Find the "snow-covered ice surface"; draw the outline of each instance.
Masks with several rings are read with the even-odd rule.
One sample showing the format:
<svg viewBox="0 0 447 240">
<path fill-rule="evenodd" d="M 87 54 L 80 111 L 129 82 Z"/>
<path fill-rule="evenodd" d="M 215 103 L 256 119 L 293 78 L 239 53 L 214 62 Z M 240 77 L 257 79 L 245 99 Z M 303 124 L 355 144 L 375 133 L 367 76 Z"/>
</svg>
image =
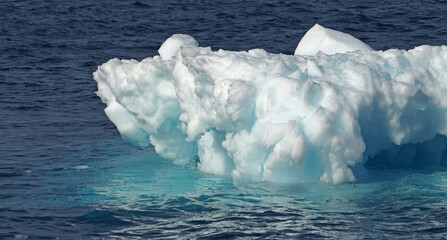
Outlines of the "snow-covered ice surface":
<svg viewBox="0 0 447 240">
<path fill-rule="evenodd" d="M 198 169 L 209 173 L 232 176 L 234 183 L 261 181 L 284 182 L 319 181 L 331 183 L 353 182 L 366 164 L 384 165 L 399 168 L 446 165 L 447 105 L 447 46 L 420 46 L 408 51 L 393 49 L 385 51 L 375 51 L 359 40 L 347 34 L 315 25 L 305 35 L 298 45 L 294 55 L 271 54 L 261 49 L 238 52 L 220 50 L 214 51 L 209 47 L 199 47 L 197 41 L 187 35 L 177 34 L 166 40 L 159 50 L 160 56 L 150 57 L 141 61 L 112 59 L 98 68 L 93 75 L 98 84 L 98 95 L 107 106 L 105 112 L 126 140 L 140 147 L 152 145 L 160 156 L 181 165 L 197 161 Z"/>
</svg>

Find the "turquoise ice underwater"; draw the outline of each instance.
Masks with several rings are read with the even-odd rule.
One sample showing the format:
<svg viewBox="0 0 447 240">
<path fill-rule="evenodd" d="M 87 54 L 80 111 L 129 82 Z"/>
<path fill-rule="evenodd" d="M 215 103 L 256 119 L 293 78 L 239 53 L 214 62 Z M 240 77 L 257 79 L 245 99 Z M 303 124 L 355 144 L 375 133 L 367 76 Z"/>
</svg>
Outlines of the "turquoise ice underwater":
<svg viewBox="0 0 447 240">
<path fill-rule="evenodd" d="M 447 46 L 420 46 L 408 51 L 393 49 L 376 52 L 364 43 L 350 35 L 316 25 L 303 36 L 295 51 L 295 55 L 271 54 L 261 49 L 238 52 L 220 50 L 214 51 L 209 47 L 202 47 L 189 35 L 177 34 L 166 40 L 159 50 L 159 56 L 147 58 L 141 61 L 112 59 L 98 68 L 93 75 L 98 84 L 98 95 L 107 106 L 105 112 L 126 140 L 140 147 L 153 146 L 158 155 L 176 164 L 196 167 L 202 172 L 230 177 L 235 184 L 255 182 L 280 182 L 285 183 L 316 182 L 335 183 L 354 182 L 361 178 L 370 179 L 370 172 L 364 166 L 398 169 L 443 169 L 447 163 L 446 147 L 447 121 Z"/>
</svg>

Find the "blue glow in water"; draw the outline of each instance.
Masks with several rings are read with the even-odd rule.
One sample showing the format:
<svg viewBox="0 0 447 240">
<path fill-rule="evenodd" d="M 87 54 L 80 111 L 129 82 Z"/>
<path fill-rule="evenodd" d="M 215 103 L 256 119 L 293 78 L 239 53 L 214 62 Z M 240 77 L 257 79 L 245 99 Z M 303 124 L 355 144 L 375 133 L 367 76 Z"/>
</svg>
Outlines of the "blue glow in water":
<svg viewBox="0 0 447 240">
<path fill-rule="evenodd" d="M 292 54 L 303 33 L 316 23 L 354 35 L 375 49 L 408 48 L 423 44 L 436 45 L 446 44 L 447 1 L 395 2 L 383 3 L 350 1 L 318 3 L 284 1 L 280 3 L 265 1 L 230 1 L 209 3 L 190 1 L 183 3 L 176 1 L 79 1 L 75 2 L 47 1 L 6 1 L 0 3 L 0 113 L 0 238 L 34 239 L 143 238 L 294 238 L 390 239 L 401 238 L 434 239 L 444 238 L 447 231 L 447 176 L 446 172 L 427 169 L 407 170 L 371 167 L 356 184 L 329 185 L 320 183 L 288 185 L 261 182 L 234 187 L 232 180 L 199 172 L 193 164 L 181 167 L 159 158 L 151 148 L 140 150 L 124 142 L 103 112 L 104 106 L 95 94 L 96 86 L 91 75 L 98 65 L 113 57 L 141 59 L 155 54 L 163 40 L 175 33 L 189 33 L 204 46 L 234 50 L 262 48 L 270 52 Z"/>
</svg>

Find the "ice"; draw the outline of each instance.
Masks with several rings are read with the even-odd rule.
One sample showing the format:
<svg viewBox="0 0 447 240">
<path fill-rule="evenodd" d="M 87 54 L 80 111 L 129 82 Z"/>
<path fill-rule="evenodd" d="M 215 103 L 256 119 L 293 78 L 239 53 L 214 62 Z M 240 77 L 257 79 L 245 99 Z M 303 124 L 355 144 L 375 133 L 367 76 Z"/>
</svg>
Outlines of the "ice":
<svg viewBox="0 0 447 240">
<path fill-rule="evenodd" d="M 320 181 L 331 183 L 352 182 L 356 180 L 357 169 L 367 166 L 413 167 L 446 165 L 447 105 L 447 46 L 420 46 L 408 51 L 400 50 L 374 51 L 365 44 L 349 35 L 315 25 L 301 40 L 294 56 L 268 53 L 261 49 L 238 52 L 220 50 L 212 51 L 210 47 L 201 48 L 191 36 L 175 35 L 165 41 L 159 51 L 160 55 L 140 61 L 112 59 L 100 66 L 93 76 L 98 84 L 98 95 L 107 106 L 105 112 L 126 140 L 140 147 L 152 146 L 159 155 L 178 164 L 197 163 L 197 168 L 204 172 L 232 177 L 236 184 L 255 181 L 289 182 Z"/>
<path fill-rule="evenodd" d="M 358 50 L 363 51 L 372 51 L 373 49 L 366 44 L 359 40 L 348 34 L 337 31 L 331 29 L 325 28 L 318 24 L 315 24 L 304 36 L 299 43 L 295 51 L 295 55 L 316 55 L 320 51 L 321 51 L 327 54 L 344 53 Z"/>
<path fill-rule="evenodd" d="M 182 34 L 174 34 L 174 35 L 167 39 L 162 45 L 159 49 L 158 51 L 162 60 L 169 60 L 174 56 L 181 46 L 184 46 L 189 45 L 197 47 L 198 43 L 195 39 L 188 35 Z"/>
</svg>

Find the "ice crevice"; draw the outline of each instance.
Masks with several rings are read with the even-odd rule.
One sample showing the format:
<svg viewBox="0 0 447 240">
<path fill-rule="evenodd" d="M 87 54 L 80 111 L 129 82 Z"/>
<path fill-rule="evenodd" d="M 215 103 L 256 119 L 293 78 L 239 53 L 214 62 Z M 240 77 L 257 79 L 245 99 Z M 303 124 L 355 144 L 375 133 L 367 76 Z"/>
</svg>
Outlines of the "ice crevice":
<svg viewBox="0 0 447 240">
<path fill-rule="evenodd" d="M 161 157 L 173 160 L 177 164 L 186 164 L 199 156 L 198 169 L 208 173 L 231 176 L 235 183 L 259 181 L 287 182 L 320 181 L 331 183 L 352 182 L 356 180 L 355 166 L 387 166 L 392 168 L 430 166 L 447 166 L 447 120 L 447 46 L 420 46 L 410 50 L 375 51 L 364 43 L 350 35 L 316 25 L 305 34 L 299 43 L 294 55 L 272 54 L 260 49 L 237 52 L 221 50 L 214 51 L 209 47 L 200 47 L 196 40 L 188 35 L 176 34 L 166 40 L 160 48 L 159 55 L 141 61 L 112 59 L 100 66 L 93 74 L 98 86 L 97 94 L 106 105 L 105 113 L 116 126 L 124 139 L 140 147 L 152 146 Z"/>
</svg>

